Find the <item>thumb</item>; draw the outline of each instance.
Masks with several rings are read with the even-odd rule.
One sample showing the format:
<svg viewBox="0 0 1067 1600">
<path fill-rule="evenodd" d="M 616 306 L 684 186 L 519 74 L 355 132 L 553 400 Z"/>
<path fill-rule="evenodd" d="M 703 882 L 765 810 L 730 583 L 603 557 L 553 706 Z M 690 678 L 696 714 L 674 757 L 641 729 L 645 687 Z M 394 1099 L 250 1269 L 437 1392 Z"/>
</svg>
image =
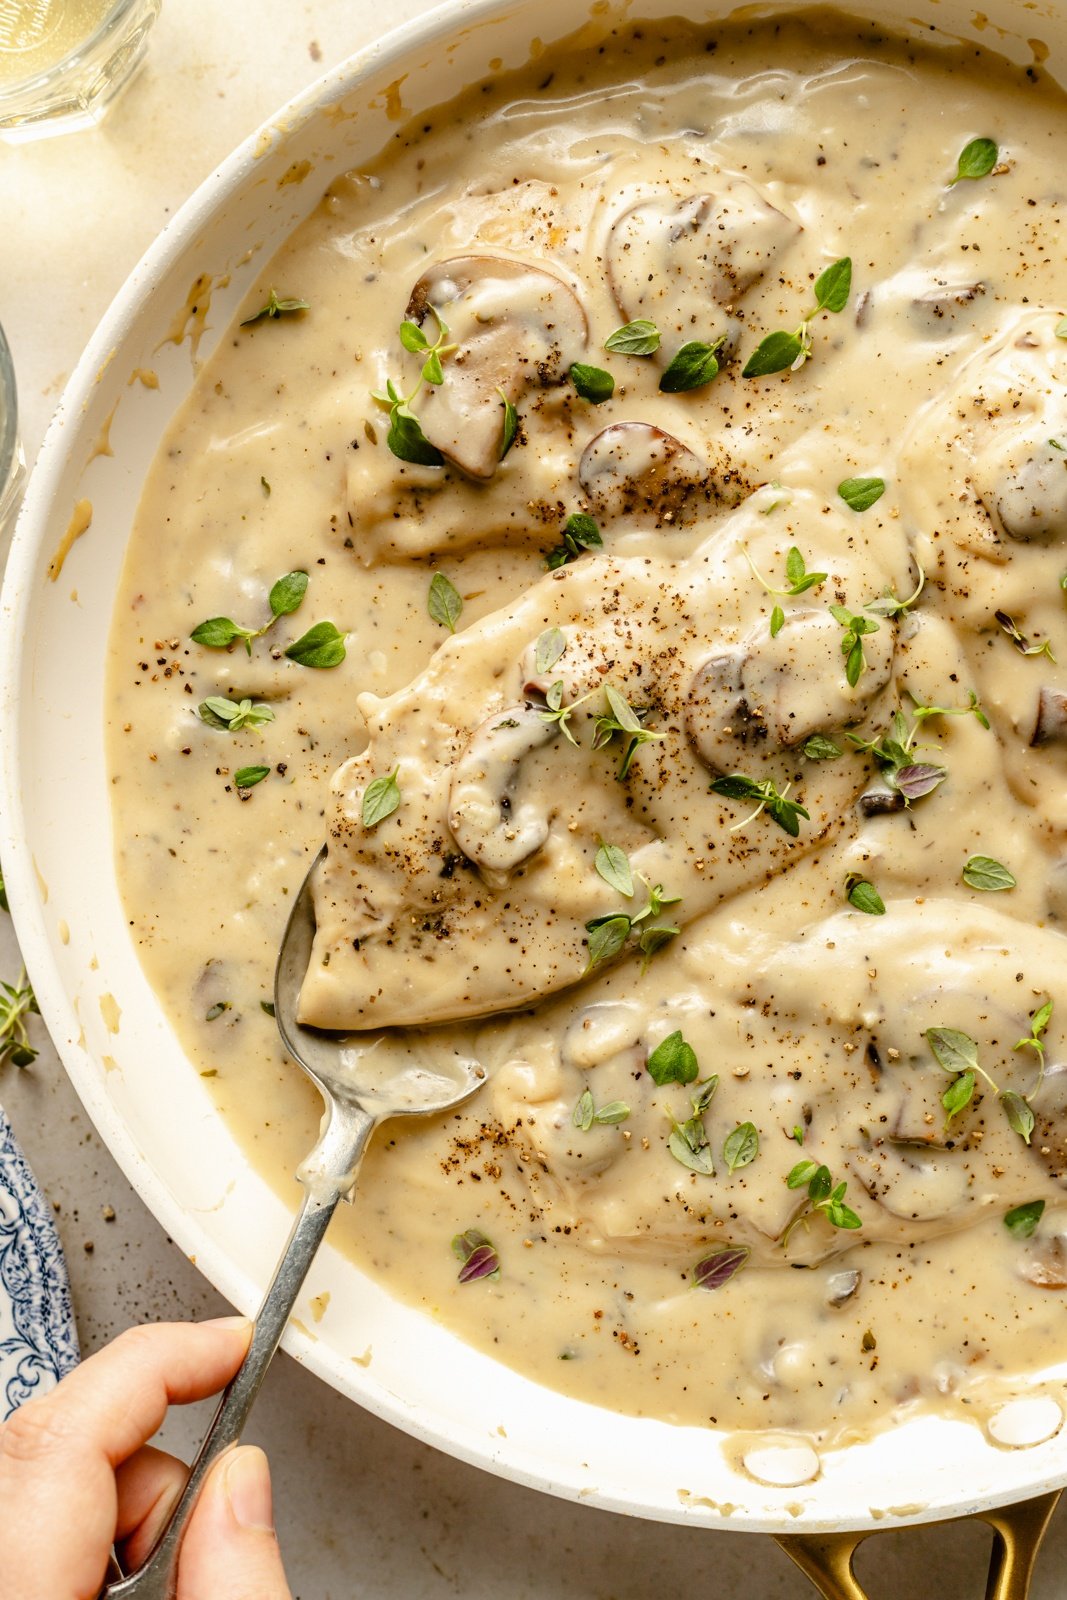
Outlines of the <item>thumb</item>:
<svg viewBox="0 0 1067 1600">
<path fill-rule="evenodd" d="M 249 1446 L 231 1450 L 216 1466 L 207 1479 L 183 1539 L 178 1571 L 177 1600 L 291 1600 L 273 1524 L 271 1484 L 268 1462 L 262 1450 Z"/>
</svg>

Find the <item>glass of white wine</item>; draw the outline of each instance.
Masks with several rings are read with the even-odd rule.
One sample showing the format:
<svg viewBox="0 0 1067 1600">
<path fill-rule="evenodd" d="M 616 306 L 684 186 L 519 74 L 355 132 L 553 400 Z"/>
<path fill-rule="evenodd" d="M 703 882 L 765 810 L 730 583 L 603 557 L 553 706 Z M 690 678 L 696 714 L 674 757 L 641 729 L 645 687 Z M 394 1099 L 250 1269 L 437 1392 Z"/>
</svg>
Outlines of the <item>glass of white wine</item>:
<svg viewBox="0 0 1067 1600">
<path fill-rule="evenodd" d="M 0 0 L 0 140 L 15 141 L 81 128 L 100 120 L 120 89 L 128 82 L 144 56 L 148 32 L 160 9 L 161 0 Z"/>
<path fill-rule="evenodd" d="M 13 364 L 2 326 L 0 326 L 0 539 L 4 534 L 17 506 L 24 472 L 24 461 L 19 438 L 16 388 Z"/>
</svg>

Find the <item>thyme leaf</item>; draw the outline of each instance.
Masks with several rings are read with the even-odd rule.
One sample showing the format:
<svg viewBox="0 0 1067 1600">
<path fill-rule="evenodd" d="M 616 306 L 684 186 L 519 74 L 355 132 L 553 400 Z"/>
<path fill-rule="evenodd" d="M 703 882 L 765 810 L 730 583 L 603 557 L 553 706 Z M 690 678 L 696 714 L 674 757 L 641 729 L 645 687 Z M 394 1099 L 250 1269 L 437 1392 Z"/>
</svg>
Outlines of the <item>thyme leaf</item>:
<svg viewBox="0 0 1067 1600">
<path fill-rule="evenodd" d="M 463 610 L 463 599 L 447 575 L 441 572 L 434 572 L 429 586 L 427 602 L 427 608 L 430 618 L 454 634 L 456 630 L 456 624 Z"/>
<path fill-rule="evenodd" d="M 275 319 L 310 309 L 309 303 L 302 299 L 291 297 L 279 297 L 275 289 L 271 286 L 266 303 L 252 315 L 242 321 L 241 327 L 251 326 L 264 319 Z"/>
<path fill-rule="evenodd" d="M 1030 1238 L 1034 1233 L 1045 1209 L 1046 1200 L 1041 1199 L 1024 1203 L 1008 1211 L 1003 1218 L 1004 1225 L 1013 1236 L 1022 1239 Z"/>
<path fill-rule="evenodd" d="M 707 1290 L 714 1290 L 722 1287 L 743 1268 L 750 1256 L 750 1248 L 743 1246 L 725 1246 L 711 1252 L 696 1263 L 693 1269 L 693 1281 L 696 1288 Z"/>
<path fill-rule="evenodd" d="M 238 791 L 243 794 L 264 780 L 270 774 L 270 768 L 264 765 L 253 765 L 238 769 L 234 775 L 234 782 Z"/>
<path fill-rule="evenodd" d="M 286 648 L 284 655 L 298 664 L 309 668 L 326 669 L 336 667 L 346 656 L 345 637 L 331 621 L 323 621 L 316 624 L 297 640 Z"/>
<path fill-rule="evenodd" d="M 660 334 L 656 324 L 647 319 L 637 319 L 626 324 L 615 330 L 605 341 L 605 349 L 619 353 L 645 357 L 655 352 L 660 346 Z"/>
<path fill-rule="evenodd" d="M 601 878 L 619 893 L 627 897 L 632 897 L 634 893 L 634 883 L 632 871 L 628 856 L 619 846 L 606 843 L 601 839 L 594 863 L 595 869 Z"/>
<path fill-rule="evenodd" d="M 402 797 L 398 781 L 398 766 L 386 775 L 373 780 L 364 788 L 361 804 L 361 820 L 365 828 L 373 828 L 399 808 Z"/>
<path fill-rule="evenodd" d="M 993 858 L 982 855 L 975 855 L 968 859 L 961 873 L 963 882 L 973 889 L 991 892 L 1009 890 L 1016 887 L 1017 881 L 1008 868 Z"/>
<path fill-rule="evenodd" d="M 959 156 L 956 174 L 950 181 L 949 188 L 962 180 L 976 180 L 988 175 L 996 165 L 999 158 L 999 151 L 997 143 L 988 137 L 979 137 L 972 140 L 964 147 Z"/>
<path fill-rule="evenodd" d="M 886 910 L 883 899 L 873 885 L 867 880 L 852 876 L 846 882 L 846 895 L 849 902 L 859 911 L 872 915 L 884 915 Z"/>
<path fill-rule="evenodd" d="M 884 494 L 886 486 L 884 480 L 878 477 L 851 477 L 838 484 L 838 494 L 854 512 L 861 513 L 873 506 Z"/>
<path fill-rule="evenodd" d="M 582 363 L 574 363 L 570 369 L 569 375 L 571 383 L 580 397 L 595 405 L 603 403 L 613 396 L 615 385 L 613 376 L 604 369 Z"/>
<path fill-rule="evenodd" d="M 575 560 L 588 548 L 602 548 L 603 540 L 596 520 L 587 513 L 577 512 L 571 514 L 564 525 L 561 543 L 545 555 L 546 570 L 554 570 Z"/>
<path fill-rule="evenodd" d="M 726 339 L 724 335 L 712 344 L 707 344 L 700 341 L 690 341 L 682 345 L 672 358 L 660 379 L 659 388 L 662 393 L 678 393 L 690 391 L 707 386 L 717 375 L 720 369 L 719 355 Z"/>
<path fill-rule="evenodd" d="M 759 1152 L 759 1133 L 755 1125 L 749 1120 L 738 1125 L 726 1138 L 723 1149 L 723 1157 L 730 1173 L 748 1166 L 755 1160 Z"/>
<path fill-rule="evenodd" d="M 494 1246 L 480 1230 L 471 1228 L 453 1237 L 451 1244 L 453 1253 L 461 1263 L 458 1279 L 459 1283 L 464 1284 L 484 1279 L 498 1281 L 501 1275 L 499 1256 Z"/>
<path fill-rule="evenodd" d="M 680 1030 L 675 1030 L 660 1042 L 649 1055 L 646 1062 L 647 1069 L 656 1084 L 660 1086 L 673 1082 L 684 1084 L 692 1082 L 697 1078 L 699 1069 L 695 1052 L 684 1038 Z"/>
</svg>

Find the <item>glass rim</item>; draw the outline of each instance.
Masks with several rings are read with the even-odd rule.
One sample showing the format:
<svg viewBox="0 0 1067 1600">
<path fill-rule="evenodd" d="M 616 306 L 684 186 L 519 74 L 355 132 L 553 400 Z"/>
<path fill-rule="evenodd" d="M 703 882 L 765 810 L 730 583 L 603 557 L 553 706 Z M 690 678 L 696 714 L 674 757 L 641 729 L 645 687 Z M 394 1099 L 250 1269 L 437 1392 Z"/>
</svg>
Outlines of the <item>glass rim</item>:
<svg viewBox="0 0 1067 1600">
<path fill-rule="evenodd" d="M 113 4 L 92 32 L 77 46 L 51 65 L 26 78 L 19 79 L 0 89 L 0 108 L 8 100 L 20 99 L 25 95 L 50 84 L 76 64 L 91 57 L 122 25 L 129 14 L 146 4 L 146 0 L 113 0 Z M 158 0 L 150 0 L 150 3 L 158 4 Z"/>
<path fill-rule="evenodd" d="M 2 497 L 14 469 L 18 446 L 18 414 L 17 391 L 13 361 L 3 328 L 0 324 L 0 397 L 3 403 L 0 407 L 0 497 Z"/>
</svg>

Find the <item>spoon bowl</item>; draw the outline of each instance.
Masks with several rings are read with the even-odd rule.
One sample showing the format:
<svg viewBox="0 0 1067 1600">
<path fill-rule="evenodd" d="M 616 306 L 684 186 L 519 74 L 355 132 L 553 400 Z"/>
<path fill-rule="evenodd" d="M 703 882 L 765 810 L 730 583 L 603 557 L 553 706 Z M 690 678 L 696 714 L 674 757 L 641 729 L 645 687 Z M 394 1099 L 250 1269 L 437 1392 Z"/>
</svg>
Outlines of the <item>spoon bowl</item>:
<svg viewBox="0 0 1067 1600">
<path fill-rule="evenodd" d="M 384 1049 L 385 1032 L 367 1036 L 324 1032 L 299 1021 L 299 992 L 309 962 L 315 929 L 313 880 L 327 850 L 324 845 L 315 857 L 294 900 L 277 958 L 274 991 L 275 1020 L 287 1053 L 313 1081 L 324 1098 L 324 1112 L 318 1142 L 296 1172 L 306 1194 L 258 1315 L 244 1362 L 222 1396 L 216 1415 L 194 1462 L 186 1488 L 147 1559 L 137 1571 L 108 1585 L 100 1600 L 174 1600 L 181 1537 L 207 1474 L 221 1455 L 237 1441 L 337 1203 L 352 1197 L 362 1157 L 374 1129 L 389 1117 L 436 1114 L 463 1103 L 486 1081 L 485 1068 L 458 1049 L 443 1052 L 413 1030 L 404 1034 L 406 1050 Z"/>
</svg>

